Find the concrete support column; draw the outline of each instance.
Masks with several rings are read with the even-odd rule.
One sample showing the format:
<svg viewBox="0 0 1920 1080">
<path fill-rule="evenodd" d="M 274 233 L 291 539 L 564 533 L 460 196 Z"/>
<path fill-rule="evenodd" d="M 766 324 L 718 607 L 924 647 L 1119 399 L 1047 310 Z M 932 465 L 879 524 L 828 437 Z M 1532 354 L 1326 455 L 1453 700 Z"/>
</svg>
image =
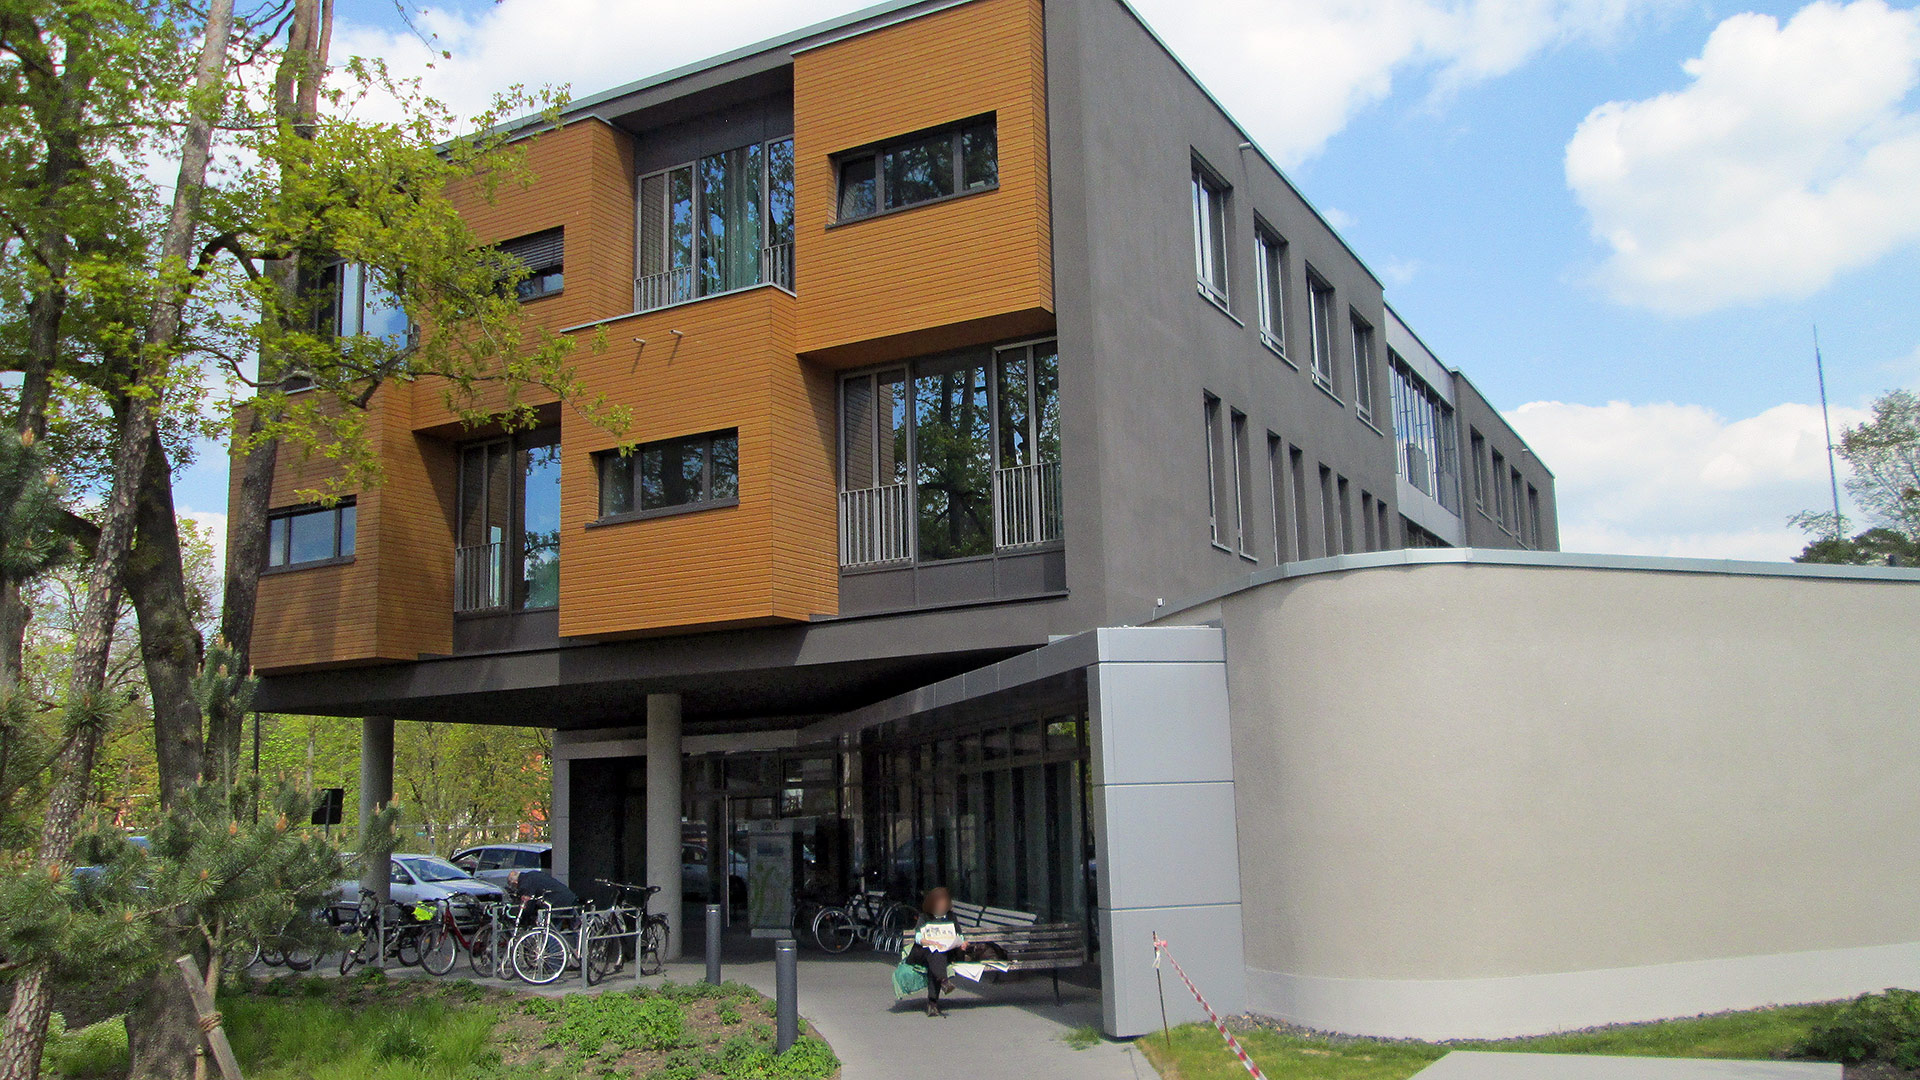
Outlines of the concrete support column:
<svg viewBox="0 0 1920 1080">
<path fill-rule="evenodd" d="M 571 759 L 560 756 L 559 748 L 565 732 L 554 732 L 555 754 L 552 764 L 552 787 L 549 820 L 552 861 L 551 874 L 571 885 Z"/>
<path fill-rule="evenodd" d="M 682 852 L 682 702 L 679 694 L 648 694 L 646 724 L 646 884 L 661 888 L 654 901 L 668 917 L 668 940 L 662 958 L 672 960 L 681 957 L 683 940 L 683 902 L 681 894 Z"/>
<path fill-rule="evenodd" d="M 363 723 L 360 764 L 358 849 L 368 861 L 361 885 L 372 890 L 384 904 L 390 899 L 390 877 L 387 861 L 379 856 L 388 852 L 377 852 L 367 829 L 371 819 L 393 800 L 394 720 L 382 717 L 365 717 Z"/>
</svg>

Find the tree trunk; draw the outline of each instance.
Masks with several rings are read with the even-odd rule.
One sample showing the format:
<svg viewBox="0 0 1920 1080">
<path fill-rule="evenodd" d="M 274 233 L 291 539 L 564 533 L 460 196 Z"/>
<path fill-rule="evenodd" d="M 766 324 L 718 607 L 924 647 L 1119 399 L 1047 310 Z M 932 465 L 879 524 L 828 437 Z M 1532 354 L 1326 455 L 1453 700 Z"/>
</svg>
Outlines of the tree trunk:
<svg viewBox="0 0 1920 1080">
<path fill-rule="evenodd" d="M 175 347 L 186 297 L 168 294 L 154 299 L 142 338 L 145 348 L 133 360 L 128 398 L 113 450 L 113 475 L 78 628 L 68 691 L 70 709 L 101 708 L 123 575 L 135 535 L 137 506 L 151 446 L 158 435 L 161 388 L 151 380 L 164 367 L 154 359 Z M 233 20 L 233 0 L 211 0 L 197 67 L 194 97 L 183 136 L 174 200 L 159 251 L 161 259 L 178 267 L 189 264 L 206 180 L 214 124 L 223 112 L 227 51 Z M 53 765 L 55 782 L 48 800 L 35 862 L 42 868 L 68 868 L 100 736 L 98 723 L 81 723 Z M 20 970 L 0 1047 L 0 1080 L 37 1080 L 51 1010 L 51 993 L 45 963 L 32 963 Z"/>
<path fill-rule="evenodd" d="M 191 682 L 201 660 L 202 640 L 194 624 L 187 596 L 169 463 L 159 439 L 150 444 L 137 510 L 137 539 L 124 580 L 127 593 L 136 610 L 144 667 L 152 700 L 152 713 L 161 807 L 170 809 L 202 774 L 204 754 L 201 709 Z M 162 981 L 175 985 L 180 981 L 170 969 L 162 973 Z"/>
</svg>

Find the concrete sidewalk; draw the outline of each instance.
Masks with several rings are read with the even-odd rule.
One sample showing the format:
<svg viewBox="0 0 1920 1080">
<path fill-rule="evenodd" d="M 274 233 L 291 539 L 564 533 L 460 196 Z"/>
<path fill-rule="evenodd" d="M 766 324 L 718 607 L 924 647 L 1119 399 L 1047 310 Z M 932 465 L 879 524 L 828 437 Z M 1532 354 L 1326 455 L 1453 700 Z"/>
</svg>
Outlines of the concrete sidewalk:
<svg viewBox="0 0 1920 1080">
<path fill-rule="evenodd" d="M 1455 1051 L 1416 1075 L 1415 1080 L 1841 1080 L 1842 1066 L 1835 1064 L 1801 1063 L 1766 1061 Z"/>
<path fill-rule="evenodd" d="M 802 947 L 799 953 L 798 976 L 801 1014 L 821 1033 L 844 1063 L 842 1080 L 888 1080 L 945 1074 L 976 1080 L 1158 1080 L 1152 1065 L 1130 1044 L 1104 1040 L 1085 1050 L 1072 1050 L 1064 1037 L 1078 1027 L 1098 1027 L 1100 1002 L 1097 990 L 1061 983 L 1062 1006 L 1055 1006 L 1051 980 L 1040 974 L 997 985 L 956 980 L 956 994 L 943 1000 L 948 1017 L 927 1018 L 922 997 L 894 1004 L 889 957 L 860 947 L 838 957 Z M 771 997 L 775 989 L 771 942 L 728 937 L 725 978 L 745 982 Z M 704 961 L 692 958 L 667 967 L 666 975 L 681 983 L 704 978 Z"/>
</svg>

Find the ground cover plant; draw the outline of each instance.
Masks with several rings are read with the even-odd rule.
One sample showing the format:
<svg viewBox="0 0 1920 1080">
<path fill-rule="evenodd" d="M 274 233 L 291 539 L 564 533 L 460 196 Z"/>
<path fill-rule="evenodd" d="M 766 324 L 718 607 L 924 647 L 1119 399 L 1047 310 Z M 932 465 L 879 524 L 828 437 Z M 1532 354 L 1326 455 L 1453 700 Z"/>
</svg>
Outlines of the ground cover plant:
<svg viewBox="0 0 1920 1080">
<path fill-rule="evenodd" d="M 225 1026 L 248 1080 L 553 1080 L 585 1076 L 603 1080 L 829 1080 L 840 1064 L 825 1043 L 808 1032 L 785 1054 L 774 1054 L 773 1003 L 744 984 L 665 986 L 550 998 L 517 994 L 471 982 L 387 977 L 375 969 L 346 979 L 296 975 L 230 987 L 219 999 Z M 116 1017 L 73 1033 L 62 1029 L 49 1043 L 47 1076 L 71 1080 L 99 1080 L 124 1076 L 128 1060 L 124 1027 Z"/>
<path fill-rule="evenodd" d="M 1909 1038 L 1920 1037 L 1920 996 L 1892 990 L 1902 996 L 1895 1007 L 1877 1003 L 1888 995 L 1872 995 L 1857 1002 L 1790 1006 L 1602 1028 L 1523 1039 L 1436 1044 L 1409 1040 L 1382 1040 L 1329 1035 L 1272 1024 L 1236 1020 L 1235 1037 L 1272 1080 L 1406 1080 L 1454 1049 L 1520 1052 L 1716 1058 L 1848 1061 L 1847 1080 L 1920 1080 L 1920 1071 L 1908 1072 L 1886 1060 L 1894 1052 L 1885 1037 L 1870 1040 L 1874 1048 L 1849 1059 L 1834 1048 L 1867 1044 L 1860 1032 L 1910 1032 Z M 1137 1041 L 1165 1080 L 1230 1080 L 1247 1075 L 1211 1027 L 1192 1023 L 1172 1029 L 1170 1042 L 1157 1032 Z M 1904 1019 L 1889 1024 L 1889 1011 Z"/>
</svg>

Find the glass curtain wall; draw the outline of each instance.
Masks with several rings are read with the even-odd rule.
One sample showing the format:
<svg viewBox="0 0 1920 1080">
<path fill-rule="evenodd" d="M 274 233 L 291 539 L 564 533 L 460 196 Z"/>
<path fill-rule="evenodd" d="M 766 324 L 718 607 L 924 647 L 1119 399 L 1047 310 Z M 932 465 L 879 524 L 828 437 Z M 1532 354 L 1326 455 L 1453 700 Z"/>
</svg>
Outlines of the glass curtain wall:
<svg viewBox="0 0 1920 1080">
<path fill-rule="evenodd" d="M 1392 357 L 1392 383 L 1400 474 L 1413 486 L 1436 499 L 1442 507 L 1457 515 L 1460 511 L 1459 469 L 1453 410 L 1422 378 L 1396 357 Z"/>
<path fill-rule="evenodd" d="M 792 139 L 788 138 L 729 150 L 641 178 L 639 185 L 636 309 L 642 311 L 771 282 L 790 288 L 793 284 L 792 246 L 794 231 L 794 163 Z"/>
</svg>

